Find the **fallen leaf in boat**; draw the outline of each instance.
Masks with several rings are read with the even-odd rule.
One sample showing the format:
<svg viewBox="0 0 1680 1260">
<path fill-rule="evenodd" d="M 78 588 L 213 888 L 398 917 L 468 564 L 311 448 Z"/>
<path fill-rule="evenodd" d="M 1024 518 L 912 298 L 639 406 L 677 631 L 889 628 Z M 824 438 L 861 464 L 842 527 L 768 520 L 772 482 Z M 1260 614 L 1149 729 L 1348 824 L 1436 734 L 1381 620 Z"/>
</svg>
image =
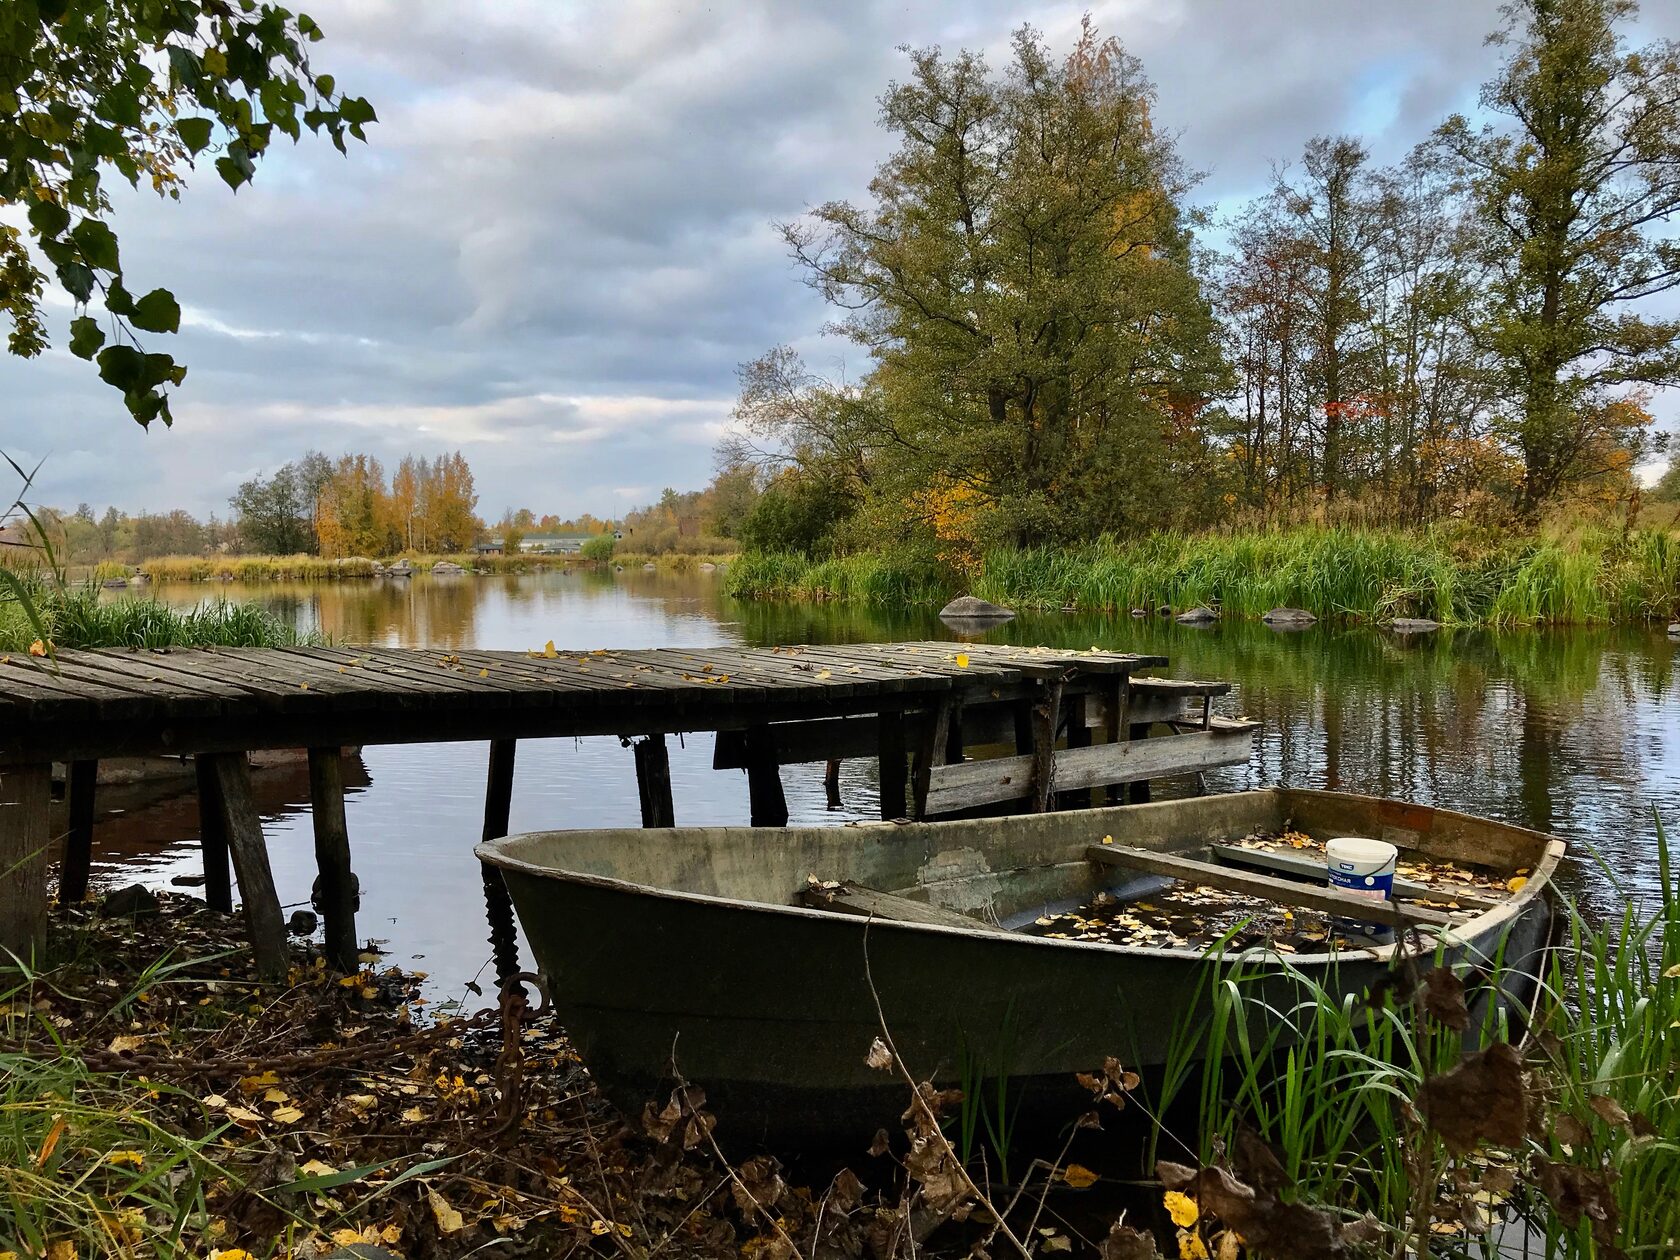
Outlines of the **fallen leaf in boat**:
<svg viewBox="0 0 1680 1260">
<path fill-rule="evenodd" d="M 452 1206 L 436 1190 L 428 1190 L 427 1201 L 440 1231 L 445 1234 L 451 1234 L 461 1230 L 465 1223 L 462 1214 Z"/>
<path fill-rule="evenodd" d="M 1095 1172 L 1079 1164 L 1069 1164 L 1062 1174 L 1062 1180 L 1071 1187 L 1077 1189 L 1084 1189 L 1096 1183 L 1100 1178 Z"/>
<path fill-rule="evenodd" d="M 1516 876 L 1507 881 L 1506 888 L 1513 893 L 1519 892 L 1525 886 L 1528 881 L 1526 877 L 1522 876 Z"/>
</svg>

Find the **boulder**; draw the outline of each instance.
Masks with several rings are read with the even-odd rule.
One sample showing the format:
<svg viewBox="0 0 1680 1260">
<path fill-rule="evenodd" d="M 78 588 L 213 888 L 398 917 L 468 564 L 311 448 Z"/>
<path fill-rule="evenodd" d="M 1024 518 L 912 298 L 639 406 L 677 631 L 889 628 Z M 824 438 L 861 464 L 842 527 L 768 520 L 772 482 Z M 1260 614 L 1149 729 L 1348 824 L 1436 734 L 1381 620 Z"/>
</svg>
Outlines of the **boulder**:
<svg viewBox="0 0 1680 1260">
<path fill-rule="evenodd" d="M 287 924 L 288 931 L 293 935 L 300 936 L 309 936 L 314 933 L 318 925 L 318 918 L 316 914 L 307 910 L 300 909 L 293 912 L 289 918 Z"/>
<path fill-rule="evenodd" d="M 717 566 L 711 562 L 702 562 L 698 567 L 698 571 L 703 572 L 712 572 L 716 570 Z"/>
<path fill-rule="evenodd" d="M 181 887 L 200 887 L 205 885 L 207 881 L 206 877 L 202 874 L 187 873 L 173 876 L 170 881 L 172 886 Z"/>
<path fill-rule="evenodd" d="M 966 623 L 983 622 L 997 623 L 1011 619 L 1016 615 L 1014 610 L 999 606 L 969 595 L 963 595 L 954 599 L 941 609 L 939 615 L 942 620 Z"/>
<path fill-rule="evenodd" d="M 1219 614 L 1215 611 L 1204 606 L 1197 606 L 1177 615 L 1176 620 L 1179 624 L 1194 625 L 1205 625 L 1213 623 L 1219 619 Z"/>
<path fill-rule="evenodd" d="M 1148 616 L 1148 610 L 1141 608 L 1132 608 L 1130 611 L 1130 616 L 1135 619 L 1140 619 Z"/>
<path fill-rule="evenodd" d="M 99 913 L 102 917 L 113 918 L 123 917 L 134 918 L 154 916 L 160 911 L 156 894 L 142 885 L 134 884 L 113 891 L 107 894 L 100 903 Z"/>
<path fill-rule="evenodd" d="M 1393 632 L 1400 635 L 1409 635 L 1433 632 L 1441 628 L 1441 624 L 1435 620 L 1424 618 L 1398 618 L 1387 624 L 1388 628 Z"/>
<path fill-rule="evenodd" d="M 1680 639 L 1680 622 L 1669 623 L 1667 630 L 1667 635 L 1669 638 Z"/>
<path fill-rule="evenodd" d="M 1276 607 L 1263 614 L 1261 620 L 1270 627 L 1303 627 L 1315 624 L 1318 619 L 1316 615 L 1305 609 L 1286 607 Z"/>
<path fill-rule="evenodd" d="M 458 575 L 465 572 L 461 565 L 448 561 L 440 561 L 433 566 L 431 572 L 435 575 Z"/>
</svg>

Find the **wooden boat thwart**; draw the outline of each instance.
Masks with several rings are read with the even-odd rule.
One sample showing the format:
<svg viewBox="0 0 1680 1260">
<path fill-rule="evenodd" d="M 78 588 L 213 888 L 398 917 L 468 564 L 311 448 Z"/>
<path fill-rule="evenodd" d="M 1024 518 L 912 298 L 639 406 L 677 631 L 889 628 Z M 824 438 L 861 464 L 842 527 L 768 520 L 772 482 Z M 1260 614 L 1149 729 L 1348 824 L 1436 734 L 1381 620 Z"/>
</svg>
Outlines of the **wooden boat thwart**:
<svg viewBox="0 0 1680 1260">
<path fill-rule="evenodd" d="M 632 1113 L 680 1076 L 705 1087 L 723 1131 L 739 1141 L 863 1142 L 904 1108 L 903 1086 L 864 1062 L 878 1027 L 876 996 L 905 1063 L 920 1079 L 1007 1078 L 1015 1096 L 1068 1097 L 1075 1076 L 1112 1056 L 1141 1071 L 1164 1064 L 1175 1033 L 1206 1009 L 1212 940 L 1139 917 L 1173 897 L 1237 910 L 1288 908 L 1287 920 L 1321 914 L 1327 930 L 1246 950 L 1232 937 L 1223 957 L 1244 956 L 1285 987 L 1291 970 L 1344 992 L 1362 992 L 1392 968 L 1399 949 L 1507 967 L 1514 976 L 1535 975 L 1549 930 L 1548 886 L 1564 848 L 1553 837 L 1448 811 L 1329 792 L 1274 789 L 1106 809 L 968 821 L 845 827 L 642 829 L 537 832 L 484 843 L 476 852 L 503 875 L 563 1023 L 596 1080 L 615 1103 Z M 1350 924 L 1373 904 L 1325 887 L 1320 842 L 1341 834 L 1387 839 L 1402 850 L 1398 906 L 1417 931 L 1386 945 Z M 1133 936 L 1079 939 L 1092 905 L 1112 907 Z"/>
</svg>

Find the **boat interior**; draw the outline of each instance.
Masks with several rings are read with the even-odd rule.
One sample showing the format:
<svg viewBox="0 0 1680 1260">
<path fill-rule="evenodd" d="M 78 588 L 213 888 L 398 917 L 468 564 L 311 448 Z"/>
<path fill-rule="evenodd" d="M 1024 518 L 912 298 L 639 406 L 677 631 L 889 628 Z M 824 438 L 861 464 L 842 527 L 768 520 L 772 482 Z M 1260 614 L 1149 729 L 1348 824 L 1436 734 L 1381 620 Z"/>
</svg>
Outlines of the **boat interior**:
<svg viewBox="0 0 1680 1260">
<path fill-rule="evenodd" d="M 1303 954 L 1382 943 L 1399 913 L 1408 927 L 1454 930 L 1491 915 L 1506 916 L 1544 887 L 1564 849 L 1561 842 L 1535 832 L 1444 810 L 1346 794 L 1280 788 L 1091 810 L 964 821 L 836 827 L 627 829 L 531 833 L 485 846 L 501 863 L 548 875 L 628 883 L 657 894 L 716 898 L 970 931 L 1017 932 L 1063 940 L 1162 948 L 1204 948 L 1224 938 Z M 1379 910 L 1357 893 L 1327 887 L 1324 842 L 1339 835 L 1387 840 L 1400 851 L 1393 901 Z"/>
</svg>

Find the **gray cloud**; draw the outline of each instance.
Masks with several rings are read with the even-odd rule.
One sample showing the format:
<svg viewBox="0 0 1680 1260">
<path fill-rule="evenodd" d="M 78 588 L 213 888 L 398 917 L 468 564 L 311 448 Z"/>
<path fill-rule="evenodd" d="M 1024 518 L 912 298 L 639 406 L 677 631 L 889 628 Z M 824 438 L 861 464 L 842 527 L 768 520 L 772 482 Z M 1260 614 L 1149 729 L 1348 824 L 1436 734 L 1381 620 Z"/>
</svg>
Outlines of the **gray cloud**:
<svg viewBox="0 0 1680 1260">
<path fill-rule="evenodd" d="M 202 170 L 179 205 L 135 194 L 117 197 L 125 259 L 135 285 L 170 284 L 188 309 L 177 352 L 192 366 L 172 431 L 141 432 L 85 366 L 57 350 L 34 364 L 0 359 L 0 447 L 49 459 L 41 485 L 49 502 L 223 511 L 233 486 L 308 449 L 370 451 L 391 465 L 404 454 L 463 448 L 478 474 L 483 510 L 617 511 L 666 484 L 701 484 L 734 391 L 734 366 L 779 341 L 794 341 L 820 366 L 864 370 L 860 353 L 821 336 L 825 312 L 792 272 L 771 223 L 832 197 L 860 199 L 887 142 L 876 126 L 876 96 L 905 68 L 898 44 L 980 47 L 1002 65 L 1012 27 L 1028 19 L 1065 47 L 1085 9 L 1140 57 L 1160 88 L 1159 121 L 1179 132 L 1186 163 L 1207 173 L 1196 199 L 1224 204 L 1253 192 L 1312 135 L 1363 125 L 1378 160 L 1398 158 L 1450 111 L 1467 107 L 1497 56 L 1481 39 L 1499 20 L 1493 0 L 1347 4 L 1328 0 L 1113 0 L 1104 4 L 758 2 L 682 8 L 659 2 L 556 5 L 537 0 L 474 7 L 435 0 L 332 0 L 311 10 L 328 34 L 316 63 L 376 103 L 382 121 L 346 160 L 321 143 L 277 151 L 237 197 Z M 1640 37 L 1680 35 L 1680 12 L 1651 4 Z"/>
</svg>

